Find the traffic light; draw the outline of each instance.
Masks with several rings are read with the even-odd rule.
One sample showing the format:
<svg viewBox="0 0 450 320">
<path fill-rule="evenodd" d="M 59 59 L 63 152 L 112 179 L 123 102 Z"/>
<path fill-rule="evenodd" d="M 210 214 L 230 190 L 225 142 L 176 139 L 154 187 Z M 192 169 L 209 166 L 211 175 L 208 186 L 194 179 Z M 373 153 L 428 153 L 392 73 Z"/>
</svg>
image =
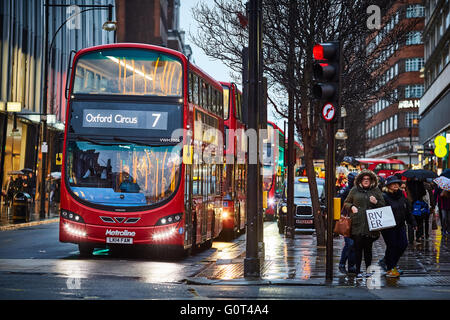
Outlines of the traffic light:
<svg viewBox="0 0 450 320">
<path fill-rule="evenodd" d="M 336 108 L 339 98 L 340 62 L 340 47 L 338 41 L 331 41 L 326 43 L 316 44 L 313 48 L 313 55 L 314 59 L 313 72 L 315 83 L 312 88 L 312 92 L 315 99 L 330 103 Z"/>
</svg>

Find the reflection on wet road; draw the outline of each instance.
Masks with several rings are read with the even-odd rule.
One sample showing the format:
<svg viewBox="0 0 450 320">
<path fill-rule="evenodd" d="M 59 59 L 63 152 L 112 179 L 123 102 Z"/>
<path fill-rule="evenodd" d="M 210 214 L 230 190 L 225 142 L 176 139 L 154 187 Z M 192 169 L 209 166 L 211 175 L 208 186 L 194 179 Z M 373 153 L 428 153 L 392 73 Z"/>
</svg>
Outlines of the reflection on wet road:
<svg viewBox="0 0 450 320">
<path fill-rule="evenodd" d="M 80 257 L 76 245 L 58 243 L 58 224 L 50 225 L 12 231 L 6 231 L 0 234 L 0 273 L 20 275 L 45 275 L 73 279 L 89 280 L 112 277 L 119 279 L 129 279 L 141 283 L 182 284 L 187 279 L 228 280 L 244 279 L 245 239 L 245 234 L 232 242 L 223 242 L 215 241 L 211 249 L 197 251 L 195 255 L 182 260 L 164 260 L 138 253 L 130 253 L 115 255 L 107 250 L 96 250 L 94 256 L 88 259 Z M 276 222 L 266 222 L 264 226 L 264 259 L 261 264 L 261 279 L 266 280 L 278 280 L 292 283 L 318 281 L 324 282 L 325 277 L 325 247 L 316 247 L 315 235 L 308 233 L 297 233 L 294 239 L 287 239 L 278 233 Z M 442 236 L 439 229 L 431 232 L 430 240 L 421 243 L 410 245 L 398 264 L 404 272 L 400 279 L 387 279 L 381 275 L 381 286 L 396 287 L 414 285 L 450 285 L 450 271 L 449 236 Z M 366 287 L 366 281 L 356 281 L 354 277 L 339 273 L 338 264 L 343 243 L 342 237 L 334 238 L 334 272 L 333 285 L 340 286 Z M 382 237 L 373 245 L 373 260 L 375 264 L 384 254 L 385 247 Z"/>
<path fill-rule="evenodd" d="M 326 251 L 325 247 L 316 247 L 315 235 L 308 233 L 297 233 L 294 239 L 287 239 L 278 233 L 276 223 L 266 222 L 264 230 L 265 260 L 262 262 L 261 277 L 268 280 L 277 279 L 303 281 L 325 279 L 325 261 Z M 399 266 L 404 272 L 400 279 L 389 279 L 381 275 L 379 285 L 383 286 L 397 287 L 403 285 L 450 285 L 450 254 L 449 249 L 450 241 L 449 236 L 441 236 L 440 228 L 431 232 L 430 239 L 421 243 L 410 244 L 399 262 Z M 245 235 L 243 235 L 232 244 L 216 243 L 212 246 L 218 250 L 207 259 L 207 261 L 214 262 L 195 276 L 223 280 L 244 278 L 243 262 L 245 257 Z M 340 273 L 337 269 L 344 241 L 342 237 L 335 237 L 333 254 L 334 260 L 334 274 L 333 285 L 366 287 L 366 280 L 358 281 L 353 276 Z M 373 245 L 373 264 L 384 256 L 385 246 L 381 236 Z"/>
</svg>

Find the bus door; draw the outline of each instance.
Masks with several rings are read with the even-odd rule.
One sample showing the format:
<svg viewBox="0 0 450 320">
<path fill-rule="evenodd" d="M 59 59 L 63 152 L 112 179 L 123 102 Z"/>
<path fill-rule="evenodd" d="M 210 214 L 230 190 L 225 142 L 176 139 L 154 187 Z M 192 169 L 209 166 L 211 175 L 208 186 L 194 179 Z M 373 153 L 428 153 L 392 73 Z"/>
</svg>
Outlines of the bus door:
<svg viewBox="0 0 450 320">
<path fill-rule="evenodd" d="M 247 168 L 245 164 L 240 164 L 241 170 L 241 190 L 240 195 L 241 193 L 240 208 L 240 228 L 241 230 L 245 228 L 246 220 L 246 193 L 247 187 L 246 185 L 247 181 L 246 168 Z"/>
<path fill-rule="evenodd" d="M 201 238 L 202 242 L 206 240 L 208 237 L 208 221 L 211 219 L 208 219 L 209 215 L 209 202 L 210 204 L 209 195 L 209 184 L 210 186 L 209 179 L 210 181 L 209 169 L 210 165 L 204 164 L 202 166 L 202 180 L 203 184 L 202 197 L 201 220 Z"/>
<path fill-rule="evenodd" d="M 223 178 L 223 164 L 219 164 L 217 165 L 216 166 L 216 195 L 215 199 L 216 203 L 215 210 L 216 210 L 215 215 L 216 219 L 215 220 L 215 230 L 214 228 L 215 233 L 215 237 L 219 236 L 220 232 L 221 234 L 223 224 L 222 223 L 223 191 L 222 189 L 223 183 L 222 184 Z"/>
<path fill-rule="evenodd" d="M 236 226 L 238 230 L 242 229 L 242 225 L 244 224 L 244 218 L 242 214 L 243 204 L 242 202 L 243 198 L 242 171 L 242 164 L 236 164 L 235 167 L 235 209 L 235 226 Z"/>
<path fill-rule="evenodd" d="M 217 236 L 220 231 L 221 215 L 220 209 L 222 206 L 222 197 L 220 193 L 221 171 L 221 165 L 217 164 L 212 164 L 210 168 L 211 168 L 211 178 L 210 183 L 211 181 L 210 189 L 211 221 L 211 237 L 214 238 Z"/>
<path fill-rule="evenodd" d="M 192 175 L 192 164 L 185 164 L 185 192 L 184 196 L 185 208 L 185 245 L 187 246 L 193 244 L 193 234 L 195 230 L 193 228 L 193 207 L 192 198 L 193 194 L 192 190 L 193 186 Z"/>
<path fill-rule="evenodd" d="M 202 177 L 201 166 L 195 161 L 197 157 L 194 152 L 194 158 L 193 173 L 192 182 L 193 186 L 192 191 L 192 208 L 191 212 L 193 213 L 193 220 L 194 244 L 200 243 L 202 239 L 201 234 L 202 236 L 202 216 L 203 200 L 202 191 L 203 187 L 202 182 Z"/>
</svg>

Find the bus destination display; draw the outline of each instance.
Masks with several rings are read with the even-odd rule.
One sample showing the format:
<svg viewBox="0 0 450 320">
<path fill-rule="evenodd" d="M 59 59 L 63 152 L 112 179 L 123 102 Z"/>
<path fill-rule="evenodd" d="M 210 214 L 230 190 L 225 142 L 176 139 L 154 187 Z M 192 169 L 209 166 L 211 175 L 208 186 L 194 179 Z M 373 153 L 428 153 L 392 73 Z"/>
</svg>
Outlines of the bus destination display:
<svg viewBox="0 0 450 320">
<path fill-rule="evenodd" d="M 119 110 L 91 109 L 83 109 L 83 120 L 82 125 L 83 127 L 98 128 L 115 128 L 120 129 L 122 128 L 139 129 L 167 130 L 168 118 L 168 112 L 156 111 Z"/>
</svg>

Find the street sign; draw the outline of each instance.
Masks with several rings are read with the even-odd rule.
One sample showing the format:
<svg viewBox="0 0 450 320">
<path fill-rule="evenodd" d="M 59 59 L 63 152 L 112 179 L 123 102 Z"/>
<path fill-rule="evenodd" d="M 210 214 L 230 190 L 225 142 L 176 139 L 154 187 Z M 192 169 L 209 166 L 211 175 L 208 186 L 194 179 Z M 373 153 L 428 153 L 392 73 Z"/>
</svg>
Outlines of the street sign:
<svg viewBox="0 0 450 320">
<path fill-rule="evenodd" d="M 325 104 L 322 110 L 322 117 L 323 117 L 325 121 L 329 122 L 333 120 L 335 116 L 336 112 L 336 110 L 334 106 L 330 103 L 326 103 L 328 104 Z"/>
<path fill-rule="evenodd" d="M 43 142 L 41 146 L 41 152 L 43 153 L 47 153 L 48 151 L 48 146 L 46 142 Z"/>
</svg>

